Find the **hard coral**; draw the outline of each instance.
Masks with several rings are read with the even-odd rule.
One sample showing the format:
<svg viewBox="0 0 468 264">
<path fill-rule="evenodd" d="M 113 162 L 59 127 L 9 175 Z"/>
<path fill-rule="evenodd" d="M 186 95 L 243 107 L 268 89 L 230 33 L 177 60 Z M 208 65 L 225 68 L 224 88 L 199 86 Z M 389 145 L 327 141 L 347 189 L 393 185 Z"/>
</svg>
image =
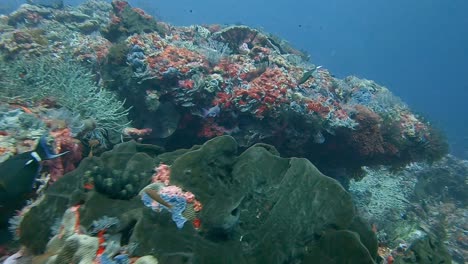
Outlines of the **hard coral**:
<svg viewBox="0 0 468 264">
<path fill-rule="evenodd" d="M 237 53 L 244 43 L 250 48 L 257 46 L 265 47 L 270 48 L 274 48 L 274 46 L 266 36 L 262 33 L 257 30 L 251 28 L 246 26 L 231 26 L 214 33 L 214 39 L 223 41 L 228 43 L 230 48 Z"/>
<path fill-rule="evenodd" d="M 23 55 L 27 56 L 43 54 L 47 50 L 48 40 L 45 35 L 44 31 L 40 29 L 31 29 L 25 28 L 23 29 L 18 29 L 12 32 L 5 32 L 3 37 L 0 40 L 0 51 L 3 51 L 5 56 L 8 58 L 14 58 L 19 55 Z"/>
<path fill-rule="evenodd" d="M 223 135 L 229 132 L 229 130 L 213 122 L 206 122 L 198 133 L 198 135 L 199 137 L 210 138 Z"/>
<path fill-rule="evenodd" d="M 140 8 L 132 8 L 132 10 L 140 15 L 145 18 L 151 20 L 149 19 L 153 19 L 153 17 L 145 12 L 145 11 Z"/>
<path fill-rule="evenodd" d="M 117 0 L 112 2 L 113 12 L 110 16 L 111 20 L 106 29 L 102 32 L 106 38 L 112 41 L 126 38 L 130 35 L 134 34 L 138 34 L 144 32 L 158 32 L 165 35 L 165 29 L 158 24 L 152 17 L 148 15 L 140 9 L 136 9 L 131 7 L 128 3 L 129 2 Z"/>
<path fill-rule="evenodd" d="M 227 59 L 221 59 L 217 66 L 216 65 L 213 69 L 214 72 L 219 72 L 224 76 L 222 77 L 233 78 L 237 78 L 241 74 L 244 69 L 243 65 L 239 63 L 234 63 Z"/>
<path fill-rule="evenodd" d="M 191 70 L 197 68 L 206 66 L 206 63 L 201 55 L 184 48 L 180 48 L 172 45 L 168 45 L 162 52 L 156 55 L 151 55 L 146 58 L 146 61 L 149 67 L 155 71 L 156 76 L 163 77 L 164 73 L 171 69 L 175 69 L 179 72 L 183 74 L 187 73 Z"/>
<path fill-rule="evenodd" d="M 100 36 L 83 36 L 79 43 L 78 43 L 74 49 L 74 55 L 79 61 L 86 62 L 90 62 L 99 64 L 103 63 L 106 57 L 108 56 L 110 47 L 112 46 L 110 42 L 106 39 Z"/>
<path fill-rule="evenodd" d="M 114 8 L 114 10 L 118 13 L 122 12 L 129 4 L 127 3 L 129 2 L 118 0 L 114 1 L 113 0 L 112 4 Z"/>
<path fill-rule="evenodd" d="M 381 122 L 381 118 L 377 114 L 373 112 L 369 109 L 363 106 L 358 105 L 356 108 L 357 113 L 355 114 L 354 119 L 359 123 L 358 128 L 351 132 L 351 136 L 348 142 L 360 156 L 364 158 L 368 157 L 372 157 L 384 154 L 384 143 L 380 129 Z"/>
<path fill-rule="evenodd" d="M 316 113 L 322 117 L 326 117 L 326 115 L 330 112 L 330 108 L 322 104 L 323 103 L 318 100 L 308 99 L 306 99 L 306 106 L 309 111 Z M 340 113 L 339 111 L 338 113 Z"/>
<path fill-rule="evenodd" d="M 233 92 L 233 101 L 234 103 L 240 111 L 244 112 L 248 111 L 253 114 L 258 118 L 262 118 L 269 112 L 275 112 L 288 101 L 287 92 L 295 86 L 295 81 L 279 68 L 268 68 L 259 76 L 252 81 L 246 86 L 236 87 Z"/>
</svg>

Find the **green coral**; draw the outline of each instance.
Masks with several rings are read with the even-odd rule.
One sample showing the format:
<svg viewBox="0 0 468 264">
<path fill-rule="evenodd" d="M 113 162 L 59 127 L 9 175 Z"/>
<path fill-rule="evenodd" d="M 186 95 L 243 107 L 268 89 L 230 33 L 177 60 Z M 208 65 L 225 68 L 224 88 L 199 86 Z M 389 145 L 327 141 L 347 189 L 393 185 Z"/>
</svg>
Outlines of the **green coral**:
<svg viewBox="0 0 468 264">
<path fill-rule="evenodd" d="M 112 151 L 103 153 L 100 157 L 93 157 L 92 161 L 93 163 L 92 170 L 93 180 L 97 190 L 114 199 L 130 199 L 136 196 L 143 187 L 149 183 L 151 176 L 151 172 L 155 165 L 152 158 L 147 153 L 137 153 L 133 143 L 117 145 Z"/>
<path fill-rule="evenodd" d="M 11 98 L 19 97 L 25 99 L 33 101 L 38 101 L 47 98 L 52 99 L 59 105 L 66 108 L 72 112 L 80 115 L 82 119 L 93 119 L 98 127 L 104 128 L 112 132 L 120 133 L 124 127 L 130 125 L 127 117 L 129 109 L 124 107 L 125 101 L 119 101 L 112 92 L 103 89 L 95 84 L 94 77 L 92 73 L 86 68 L 71 60 L 54 59 L 46 57 L 39 57 L 32 60 L 27 60 L 21 59 L 12 63 L 8 61 L 0 61 L 0 97 Z"/>
</svg>

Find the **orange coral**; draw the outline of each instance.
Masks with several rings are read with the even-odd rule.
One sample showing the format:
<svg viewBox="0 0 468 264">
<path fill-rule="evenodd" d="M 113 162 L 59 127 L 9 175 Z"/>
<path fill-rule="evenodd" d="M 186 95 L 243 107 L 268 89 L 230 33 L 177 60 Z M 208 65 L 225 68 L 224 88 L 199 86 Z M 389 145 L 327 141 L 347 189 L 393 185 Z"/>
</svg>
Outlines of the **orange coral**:
<svg viewBox="0 0 468 264">
<path fill-rule="evenodd" d="M 160 54 L 148 56 L 146 60 L 151 69 L 157 69 L 159 73 L 165 72 L 170 68 L 174 68 L 178 70 L 182 73 L 188 73 L 192 68 L 202 66 L 206 63 L 205 62 L 202 56 L 196 53 L 184 48 L 179 48 L 175 46 L 169 45 L 164 48 L 164 49 Z"/>
<path fill-rule="evenodd" d="M 234 97 L 238 105 L 241 106 L 252 100 L 256 100 L 258 105 L 254 110 L 255 115 L 260 118 L 264 117 L 265 113 L 280 106 L 284 103 L 288 101 L 287 95 L 287 91 L 295 86 L 295 83 L 288 74 L 279 68 L 268 68 L 260 75 L 251 81 L 249 87 L 236 87 L 234 91 Z"/>
</svg>

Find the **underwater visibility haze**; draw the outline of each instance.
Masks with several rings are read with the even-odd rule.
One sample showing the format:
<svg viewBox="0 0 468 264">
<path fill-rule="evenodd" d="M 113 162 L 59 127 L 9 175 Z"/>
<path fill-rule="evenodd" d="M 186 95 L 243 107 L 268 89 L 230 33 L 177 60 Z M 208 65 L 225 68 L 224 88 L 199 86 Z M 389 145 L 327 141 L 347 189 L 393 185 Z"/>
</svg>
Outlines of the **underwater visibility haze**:
<svg viewBox="0 0 468 264">
<path fill-rule="evenodd" d="M 111 1 L 13 0 L 0 2 L 0 104 L 0 263 L 81 263 L 163 263 L 357 263 L 468 263 L 468 116 L 464 106 L 467 96 L 468 42 L 468 1 L 312 1 L 308 2 L 202 1 Z"/>
</svg>

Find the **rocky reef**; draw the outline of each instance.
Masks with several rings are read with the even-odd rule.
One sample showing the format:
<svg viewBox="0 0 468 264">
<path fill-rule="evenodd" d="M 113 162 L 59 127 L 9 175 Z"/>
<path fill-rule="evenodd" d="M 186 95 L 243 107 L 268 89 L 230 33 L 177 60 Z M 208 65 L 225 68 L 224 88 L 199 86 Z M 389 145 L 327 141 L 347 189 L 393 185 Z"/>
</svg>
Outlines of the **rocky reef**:
<svg viewBox="0 0 468 264">
<path fill-rule="evenodd" d="M 47 133 L 56 153 L 70 151 L 67 155 L 44 163 L 29 202 L 20 199 L 7 211 L 1 208 L 0 231 L 6 230 L 7 222 L 22 248 L 15 256 L 36 263 L 212 263 L 293 263 L 436 263 L 465 262 L 467 258 L 466 191 L 468 165 L 447 154 L 447 143 L 443 135 L 387 89 L 373 81 L 350 76 L 340 79 L 322 66 L 311 63 L 308 56 L 285 41 L 264 31 L 246 26 L 197 25 L 182 27 L 170 25 L 125 2 L 89 0 L 77 7 L 44 5 L 44 1 L 31 1 L 0 20 L 0 161 L 35 148 L 35 139 Z"/>
<path fill-rule="evenodd" d="M 9 69 L 8 64 L 26 57 L 33 66 L 36 57 L 47 57 L 52 53 L 56 61 L 47 64 L 66 67 L 57 61 L 70 59 L 93 71 L 96 82 L 107 91 L 112 91 L 125 102 L 133 127 L 146 129 L 141 138 L 147 143 L 155 143 L 168 149 L 187 148 L 216 136 L 228 134 L 235 138 L 242 147 L 247 148 L 256 143 L 267 143 L 275 146 L 283 155 L 307 158 L 322 170 L 339 167 L 348 169 L 351 175 L 358 175 L 361 166 L 382 164 L 400 167 L 414 161 L 437 160 L 447 152 L 447 144 L 441 134 L 384 87 L 372 81 L 350 76 L 343 79 L 336 78 L 326 68 L 309 62 L 306 54 L 295 49 L 285 41 L 263 31 L 245 26 L 196 25 L 188 27 L 176 27 L 157 20 L 141 9 L 132 7 L 125 1 L 115 0 L 112 5 L 98 1 L 89 1 L 76 8 L 55 9 L 37 5 L 25 5 L 0 21 L 0 49 L 4 71 L 14 73 L 2 79 L 7 84 L 15 83 L 19 73 L 30 83 L 40 67 Z M 19 96 L 11 88 L 9 96 Z M 83 90 L 90 94 L 96 90 Z M 118 113 L 127 114 L 123 108 Z M 69 96 L 79 93 L 73 90 Z M 55 80 L 60 83 L 60 76 Z"/>
<path fill-rule="evenodd" d="M 135 245 L 130 256 L 155 255 L 160 263 L 181 263 L 182 258 L 192 263 L 206 263 L 214 259 L 227 263 L 278 263 L 329 259 L 341 263 L 351 260 L 355 263 L 374 263 L 377 256 L 377 240 L 369 225 L 356 214 L 351 197 L 335 180 L 322 174 L 306 159 L 296 158 L 281 158 L 273 146 L 257 144 L 240 153 L 236 142 L 231 136 L 221 136 L 213 139 L 200 146 L 185 150 L 160 154 L 149 152 L 147 147 L 132 141 L 117 146 L 111 151 L 105 153 L 106 158 L 85 158 L 77 169 L 67 174 L 47 190 L 44 198 L 27 213 L 22 220 L 19 229 L 21 243 L 38 255 L 50 248 L 51 224 L 67 211 L 80 219 L 60 229 L 71 230 L 66 237 L 93 235 L 97 220 L 104 217 L 117 219 L 116 225 L 105 228 L 106 238 L 118 235 L 126 245 Z M 138 197 L 116 197 L 107 191 L 103 193 L 98 189 L 86 190 L 83 176 L 93 171 L 97 160 L 105 159 L 111 162 L 122 163 L 122 156 L 146 156 L 139 161 L 148 166 L 163 162 L 170 166 L 171 183 L 193 193 L 204 207 L 196 215 L 202 225 L 186 224 L 180 229 L 173 222 L 168 211 L 155 212 L 145 206 Z M 151 178 L 139 181 L 148 184 Z M 97 188 L 100 180 L 96 178 L 95 183 Z M 129 158 L 126 166 L 134 162 Z M 151 169 L 145 170 L 151 174 Z"/>
<path fill-rule="evenodd" d="M 468 236 L 466 230 L 467 224 L 466 217 L 468 213 L 466 203 L 466 189 L 468 173 L 468 163 L 453 156 L 449 155 L 434 164 L 420 163 L 415 163 L 399 171 L 392 171 L 385 167 L 375 168 L 366 168 L 366 177 L 359 181 L 352 180 L 348 189 L 353 197 L 358 213 L 370 223 L 377 235 L 379 243 L 379 254 L 386 263 L 438 263 L 465 263 L 468 258 L 467 246 Z"/>
</svg>

